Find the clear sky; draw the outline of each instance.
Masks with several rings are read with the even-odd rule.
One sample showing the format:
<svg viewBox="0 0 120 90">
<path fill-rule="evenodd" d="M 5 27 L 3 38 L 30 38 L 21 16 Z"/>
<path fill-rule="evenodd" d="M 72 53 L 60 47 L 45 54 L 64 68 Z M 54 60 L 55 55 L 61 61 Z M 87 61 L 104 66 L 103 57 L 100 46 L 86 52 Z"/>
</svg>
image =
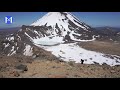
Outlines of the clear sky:
<svg viewBox="0 0 120 90">
<path fill-rule="evenodd" d="M 116 27 L 120 27 L 120 12 L 70 12 L 79 18 L 82 22 L 84 22 L 89 25 L 93 27 L 106 26 Z M 48 12 L 0 12 L 0 28 L 9 27 L 17 27 L 23 25 L 28 25 L 32 24 L 32 23 L 40 18 Z M 13 18 L 13 24 L 5 24 L 4 20 L 5 16 L 12 16 Z"/>
</svg>

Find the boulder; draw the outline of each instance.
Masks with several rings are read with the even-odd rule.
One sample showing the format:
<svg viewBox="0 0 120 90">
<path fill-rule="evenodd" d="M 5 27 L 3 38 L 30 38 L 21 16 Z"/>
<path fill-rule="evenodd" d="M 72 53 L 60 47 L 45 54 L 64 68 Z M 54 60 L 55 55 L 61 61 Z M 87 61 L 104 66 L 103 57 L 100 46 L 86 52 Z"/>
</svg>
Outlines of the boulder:
<svg viewBox="0 0 120 90">
<path fill-rule="evenodd" d="M 19 64 L 21 65 L 16 66 L 16 70 L 17 69 L 24 71 L 28 71 L 27 65 Z"/>
<path fill-rule="evenodd" d="M 20 76 L 19 72 L 15 71 L 14 74 L 15 77 L 19 77 Z"/>
</svg>

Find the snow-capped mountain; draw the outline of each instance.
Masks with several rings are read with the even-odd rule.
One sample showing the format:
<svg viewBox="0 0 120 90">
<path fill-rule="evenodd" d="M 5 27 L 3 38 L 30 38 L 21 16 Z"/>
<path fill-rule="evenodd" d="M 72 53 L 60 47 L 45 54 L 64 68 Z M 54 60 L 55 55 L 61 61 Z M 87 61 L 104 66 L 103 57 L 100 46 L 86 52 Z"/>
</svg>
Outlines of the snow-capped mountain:
<svg viewBox="0 0 120 90">
<path fill-rule="evenodd" d="M 72 40 L 82 41 L 83 40 L 90 40 L 94 39 L 95 36 L 91 27 L 88 25 L 82 22 L 76 17 L 70 13 L 66 12 L 50 12 L 48 13 L 41 18 L 36 21 L 30 25 L 33 26 L 44 26 L 50 29 L 47 30 L 47 34 L 52 37 L 60 36 L 58 37 L 65 37 L 69 32 L 69 35 Z"/>
<path fill-rule="evenodd" d="M 110 56 L 114 58 L 112 59 L 108 57 L 104 57 L 107 55 L 100 53 L 98 53 L 93 51 L 89 51 L 77 46 L 76 42 L 83 41 L 92 41 L 97 39 L 101 37 L 102 36 L 91 27 L 83 22 L 82 22 L 76 17 L 70 13 L 66 12 L 49 12 L 41 18 L 36 21 L 30 25 L 28 26 L 23 25 L 20 30 L 16 33 L 6 36 L 6 38 L 2 41 L 0 45 L 1 49 L 0 52 L 8 56 L 19 54 L 27 56 L 34 56 L 32 55 L 38 54 L 39 51 L 42 52 L 45 50 L 49 51 L 50 52 L 57 57 L 66 61 L 70 61 L 70 60 L 78 62 L 80 62 L 81 59 L 84 59 L 86 64 L 92 64 L 95 62 L 99 63 L 100 64 L 106 63 L 112 66 L 115 65 L 120 65 L 120 57 L 115 55 Z M 44 50 L 39 50 L 39 48 L 43 49 Z M 36 52 L 35 50 L 37 50 L 37 53 Z M 71 43 L 72 41 L 72 45 Z"/>
</svg>

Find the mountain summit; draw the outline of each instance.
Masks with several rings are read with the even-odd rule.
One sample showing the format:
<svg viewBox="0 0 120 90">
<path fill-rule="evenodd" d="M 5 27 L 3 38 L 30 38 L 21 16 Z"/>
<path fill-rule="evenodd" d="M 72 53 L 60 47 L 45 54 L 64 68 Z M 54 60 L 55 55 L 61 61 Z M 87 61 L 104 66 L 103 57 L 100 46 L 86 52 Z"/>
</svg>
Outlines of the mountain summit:
<svg viewBox="0 0 120 90">
<path fill-rule="evenodd" d="M 78 19 L 73 15 L 71 13 L 65 12 L 50 12 L 48 13 L 41 18 L 37 20 L 37 21 L 30 25 L 36 26 L 40 26 L 43 25 L 50 26 L 54 28 L 55 28 L 56 24 L 57 24 L 60 29 L 65 28 L 66 30 L 70 30 L 69 27 L 69 26 L 73 26 L 74 24 L 74 29 L 76 27 L 80 27 L 84 29 L 85 30 L 91 28 L 89 26 L 79 21 L 79 19 Z"/>
<path fill-rule="evenodd" d="M 33 26 L 42 26 L 47 27 L 49 28 L 48 32 L 50 36 L 61 36 L 65 37 L 66 34 L 67 36 L 68 32 L 70 37 L 72 40 L 79 40 L 77 39 L 84 40 L 88 40 L 93 39 L 92 28 L 88 25 L 83 22 L 82 22 L 76 17 L 72 14 L 68 12 L 50 12 L 48 13 L 41 18 L 36 21 L 30 25 Z"/>
</svg>

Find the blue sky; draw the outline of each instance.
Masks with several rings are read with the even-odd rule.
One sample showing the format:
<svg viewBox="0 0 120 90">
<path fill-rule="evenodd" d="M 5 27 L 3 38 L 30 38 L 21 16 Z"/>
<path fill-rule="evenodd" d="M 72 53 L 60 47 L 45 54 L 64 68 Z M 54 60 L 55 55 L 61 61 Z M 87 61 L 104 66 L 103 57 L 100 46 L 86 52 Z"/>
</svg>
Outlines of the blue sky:
<svg viewBox="0 0 120 90">
<path fill-rule="evenodd" d="M 120 27 L 120 12 L 70 12 L 79 18 L 82 22 L 84 22 L 89 25 L 93 27 L 106 26 L 116 27 Z M 0 28 L 15 27 L 17 27 L 23 25 L 29 25 L 40 18 L 48 12 L 0 12 Z M 12 16 L 13 18 L 13 24 L 5 24 L 4 21 L 5 16 Z"/>
</svg>

